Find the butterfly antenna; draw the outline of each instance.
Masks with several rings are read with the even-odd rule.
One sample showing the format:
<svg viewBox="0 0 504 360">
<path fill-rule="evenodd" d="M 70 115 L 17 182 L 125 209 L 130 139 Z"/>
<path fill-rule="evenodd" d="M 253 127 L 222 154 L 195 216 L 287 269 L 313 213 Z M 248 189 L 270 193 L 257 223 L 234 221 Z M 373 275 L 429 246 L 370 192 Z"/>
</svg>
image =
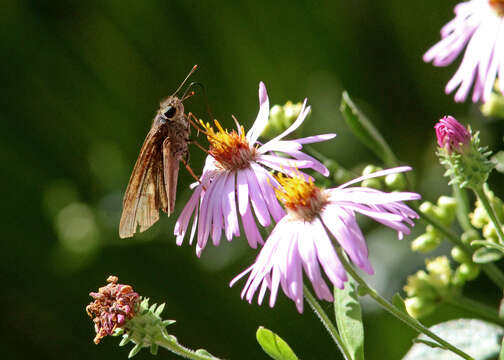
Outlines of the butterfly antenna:
<svg viewBox="0 0 504 360">
<path fill-rule="evenodd" d="M 199 65 L 194 65 L 192 69 L 191 69 L 189 73 L 177 89 L 172 95 L 173 96 L 175 96 L 180 90 L 184 85 L 192 74 L 197 70 L 198 66 Z"/>
<path fill-rule="evenodd" d="M 191 87 L 195 86 L 199 86 L 201 88 L 205 102 L 207 112 L 211 121 L 213 118 L 213 117 L 206 92 L 206 90 L 203 84 L 199 82 L 192 82 L 185 91 L 184 96 L 182 96 L 182 100 L 183 98 L 184 100 L 185 96 Z"/>
</svg>

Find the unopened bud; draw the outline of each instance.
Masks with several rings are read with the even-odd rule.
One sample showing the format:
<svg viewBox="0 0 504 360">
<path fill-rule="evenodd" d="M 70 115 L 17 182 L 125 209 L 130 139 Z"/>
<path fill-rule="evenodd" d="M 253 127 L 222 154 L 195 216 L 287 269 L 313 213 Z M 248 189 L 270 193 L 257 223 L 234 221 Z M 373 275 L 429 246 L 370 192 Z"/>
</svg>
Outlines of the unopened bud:
<svg viewBox="0 0 504 360">
<path fill-rule="evenodd" d="M 411 246 L 412 251 L 418 252 L 427 253 L 433 250 L 438 247 L 441 242 L 441 239 L 429 233 L 424 233 L 412 241 Z"/>
</svg>

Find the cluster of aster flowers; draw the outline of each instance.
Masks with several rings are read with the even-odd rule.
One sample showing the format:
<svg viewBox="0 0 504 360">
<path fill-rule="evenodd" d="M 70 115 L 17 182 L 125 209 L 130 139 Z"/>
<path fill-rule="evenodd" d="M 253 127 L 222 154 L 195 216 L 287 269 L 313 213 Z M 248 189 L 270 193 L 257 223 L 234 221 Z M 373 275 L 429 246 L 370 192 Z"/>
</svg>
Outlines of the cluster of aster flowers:
<svg viewBox="0 0 504 360">
<path fill-rule="evenodd" d="M 231 286 L 242 277 L 250 274 L 241 296 L 251 302 L 259 286 L 259 304 L 263 300 L 266 290 L 271 290 L 270 306 L 274 305 L 280 284 L 284 293 L 294 301 L 299 312 L 303 311 L 303 270 L 312 284 L 318 298 L 330 301 L 334 298 L 324 279 L 324 274 L 335 287 L 342 288 L 347 276 L 336 254 L 335 246 L 341 246 L 355 264 L 369 274 L 373 274 L 364 237 L 357 223 L 356 214 L 365 215 L 397 231 L 399 238 L 409 233 L 417 214 L 402 202 L 419 199 L 419 194 L 404 192 L 385 193 L 379 190 L 349 186 L 368 179 L 409 171 L 410 167 L 402 167 L 376 172 L 353 180 L 333 189 L 323 189 L 316 186 L 312 177 L 300 170 L 311 169 L 325 176 L 329 176 L 329 171 L 320 161 L 302 152 L 303 145 L 332 139 L 336 134 L 325 134 L 290 140 L 285 139 L 303 123 L 310 111 L 306 99 L 301 106 L 297 118 L 280 134 L 264 144 L 257 141 L 269 121 L 270 107 L 266 88 L 261 81 L 259 85 L 259 113 L 251 129 L 246 133 L 243 127 L 237 123 L 237 130 L 227 131 L 216 121 L 217 132 L 208 124 L 202 124 L 210 144 L 209 152 L 200 182 L 196 184 L 192 195 L 176 222 L 175 231 L 178 246 L 182 244 L 192 218 L 192 226 L 189 243 L 196 237 L 196 253 L 200 257 L 210 237 L 214 245 L 218 245 L 223 232 L 229 241 L 240 235 L 239 218 L 249 244 L 254 249 L 259 244 L 263 246 L 254 264 L 234 279 Z M 276 225 L 265 242 L 255 220 L 263 227 L 271 225 L 272 218 Z"/>
</svg>

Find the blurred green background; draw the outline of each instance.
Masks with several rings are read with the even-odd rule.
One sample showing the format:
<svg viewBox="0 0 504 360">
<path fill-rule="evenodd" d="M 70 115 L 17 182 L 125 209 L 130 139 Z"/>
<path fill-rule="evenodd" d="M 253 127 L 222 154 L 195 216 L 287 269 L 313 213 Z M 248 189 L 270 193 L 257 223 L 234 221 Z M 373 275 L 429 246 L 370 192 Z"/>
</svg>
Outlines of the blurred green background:
<svg viewBox="0 0 504 360">
<path fill-rule="evenodd" d="M 339 359 L 339 353 L 308 307 L 301 316 L 282 293 L 274 309 L 240 300 L 241 283 L 229 290 L 228 282 L 253 261 L 256 253 L 248 248 L 243 239 L 208 247 L 199 260 L 187 243 L 177 248 L 172 232 L 174 223 L 189 194 L 190 175 L 181 169 L 176 215 L 164 217 L 148 231 L 132 239 L 119 239 L 118 232 L 122 198 L 134 163 L 160 100 L 173 92 L 194 64 L 201 66 L 192 78 L 205 84 L 213 114 L 227 127 L 233 127 L 231 115 L 250 126 L 258 110 L 257 88 L 259 80 L 266 82 L 272 105 L 308 98 L 313 110 L 305 133 L 337 132 L 339 137 L 316 148 L 351 169 L 378 160 L 349 132 L 338 111 L 342 89 L 347 89 L 384 135 L 403 162 L 414 165 L 417 189 L 429 201 L 449 190 L 434 155 L 434 122 L 447 113 L 482 130 L 483 141 L 497 150 L 502 144 L 503 124 L 482 118 L 476 105 L 456 103 L 442 92 L 456 65 L 442 70 L 423 63 L 420 56 L 439 38 L 439 28 L 451 18 L 455 1 L 430 0 L 407 2 L 401 0 L 265 1 L 243 2 L 201 1 L 47 1 L 3 0 L 0 15 L 1 142 L 3 231 L 0 264 L 3 288 L 2 351 L 3 358 L 72 359 L 126 359 L 129 349 L 117 347 L 118 339 L 107 338 L 98 346 L 93 345 L 94 329 L 84 310 L 90 300 L 88 293 L 103 285 L 108 274 L 114 274 L 154 302 L 166 302 L 165 318 L 178 320 L 170 329 L 184 345 L 194 348 L 202 347 L 225 359 L 266 359 L 255 340 L 255 331 L 260 324 L 279 333 L 303 359 Z M 393 233 L 366 222 L 365 227 L 376 274 L 370 280 L 386 297 L 401 289 L 407 276 L 423 265 L 423 256 L 409 252 L 410 237 L 399 243 Z M 365 306 L 366 347 L 367 359 L 398 359 L 406 352 L 415 333 L 367 302 Z M 468 295 L 495 306 L 500 295 L 482 275 L 481 281 L 467 289 Z M 198 95 L 186 102 L 186 109 L 207 120 L 203 97 Z M 426 320 L 427 325 L 462 314 L 445 307 Z M 196 147 L 191 148 L 191 165 L 199 174 L 204 156 Z M 172 354 L 161 350 L 159 358 L 174 359 Z M 137 359 L 150 359 L 149 351 L 141 351 Z M 499 185 L 500 175 L 493 174 L 492 182 Z M 323 304 L 330 313 L 332 304 Z"/>
</svg>

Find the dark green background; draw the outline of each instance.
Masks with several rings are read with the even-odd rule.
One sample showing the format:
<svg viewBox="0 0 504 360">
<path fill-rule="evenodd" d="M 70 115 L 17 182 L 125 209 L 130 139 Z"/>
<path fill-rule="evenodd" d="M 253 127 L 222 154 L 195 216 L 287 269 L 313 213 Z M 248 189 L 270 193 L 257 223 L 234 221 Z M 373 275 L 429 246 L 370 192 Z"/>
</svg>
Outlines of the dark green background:
<svg viewBox="0 0 504 360">
<path fill-rule="evenodd" d="M 504 131 L 500 123 L 483 120 L 476 105 L 456 104 L 442 90 L 457 65 L 442 70 L 423 63 L 420 56 L 439 38 L 439 28 L 451 18 L 455 1 L 428 0 L 407 2 L 400 0 L 264 1 L 41 1 L 3 0 L 0 13 L 0 115 L 2 122 L 0 157 L 2 172 L 2 240 L 0 270 L 2 282 L 2 354 L 3 358 L 64 359 L 126 359 L 128 348 L 117 348 L 118 339 L 107 338 L 98 347 L 93 344 L 94 331 L 84 309 L 90 299 L 87 294 L 102 285 L 109 274 L 115 275 L 155 302 L 166 302 L 165 318 L 178 320 L 170 329 L 184 345 L 194 348 L 203 347 L 225 359 L 266 359 L 255 341 L 255 331 L 260 324 L 279 333 L 303 359 L 338 359 L 337 349 L 308 308 L 301 316 L 282 293 L 274 309 L 240 301 L 241 283 L 229 290 L 228 281 L 253 261 L 256 252 L 248 249 L 243 239 L 208 248 L 199 260 L 190 246 L 177 247 L 172 233 L 173 224 L 188 195 L 189 174 L 181 170 L 176 214 L 170 219 L 163 217 L 152 229 L 133 239 L 120 240 L 117 234 L 122 194 L 159 100 L 173 92 L 194 63 L 201 66 L 193 78 L 205 84 L 213 114 L 227 127 L 232 127 L 231 113 L 248 127 L 258 111 L 257 87 L 260 80 L 267 84 L 272 105 L 308 97 L 314 108 L 304 133 L 337 132 L 339 137 L 316 148 L 352 169 L 378 160 L 353 137 L 337 112 L 342 89 L 348 90 L 379 128 L 403 162 L 414 165 L 418 189 L 430 201 L 449 189 L 434 156 L 434 122 L 447 113 L 482 130 L 483 142 L 498 148 Z M 377 274 L 372 279 L 388 297 L 402 286 L 407 275 L 422 266 L 423 257 L 407 251 L 411 237 L 400 243 L 391 231 L 377 232 L 374 224 L 364 222 Z M 367 359 L 398 359 L 407 351 L 414 333 L 389 316 L 368 306 L 365 315 Z M 484 277 L 478 284 L 469 286 L 469 295 L 495 305 L 498 293 Z M 202 95 L 185 102 L 187 109 L 208 120 Z M 429 324 L 460 315 L 447 307 L 425 321 Z M 192 148 L 191 165 L 199 174 L 203 157 L 198 148 Z M 176 358 L 163 350 L 159 358 Z M 137 358 L 152 358 L 145 350 Z M 499 185 L 500 176 L 494 174 L 492 180 Z M 331 303 L 323 306 L 330 313 Z"/>
</svg>

